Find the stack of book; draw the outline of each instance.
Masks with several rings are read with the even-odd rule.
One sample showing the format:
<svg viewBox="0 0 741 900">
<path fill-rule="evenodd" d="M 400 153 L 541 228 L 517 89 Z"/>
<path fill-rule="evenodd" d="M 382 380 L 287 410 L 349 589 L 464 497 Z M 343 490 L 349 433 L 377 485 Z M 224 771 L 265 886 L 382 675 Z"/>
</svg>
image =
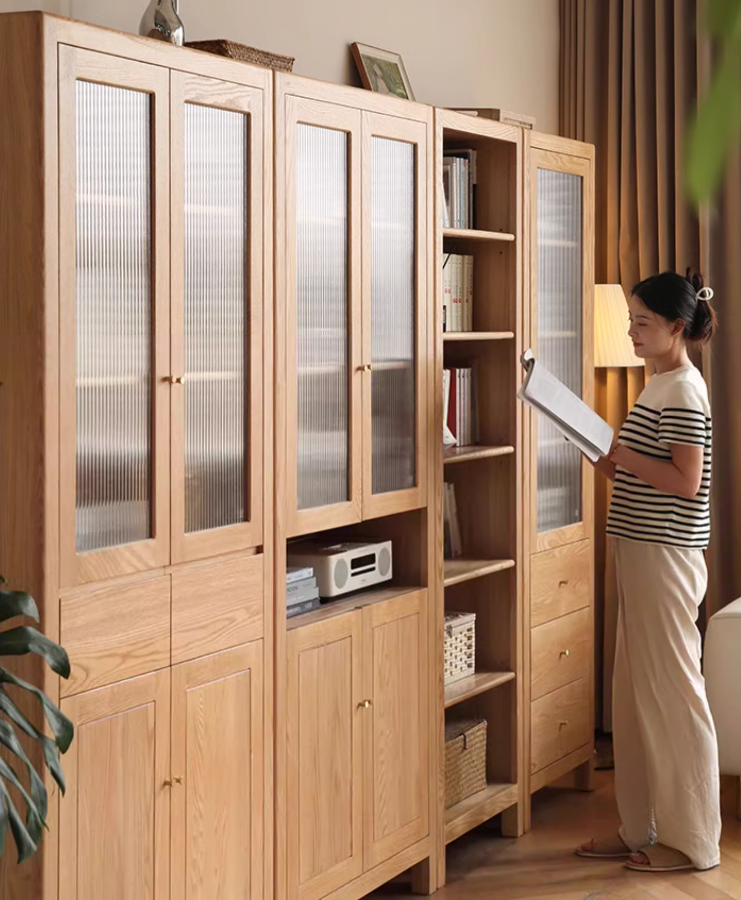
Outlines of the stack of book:
<svg viewBox="0 0 741 900">
<path fill-rule="evenodd" d="M 460 527 L 458 516 L 454 484 L 445 482 L 444 487 L 444 558 L 449 559 L 462 556 L 462 545 Z"/>
<path fill-rule="evenodd" d="M 286 573 L 286 616 L 290 617 L 316 609 L 320 606 L 319 592 L 312 567 L 294 567 L 288 566 Z"/>
<path fill-rule="evenodd" d="M 443 302 L 443 331 L 473 331 L 473 281 L 474 259 L 472 255 L 451 254 L 446 254 L 443 265 L 443 283 L 444 287 Z"/>
<path fill-rule="evenodd" d="M 443 373 L 443 386 L 444 420 L 450 433 L 455 440 L 450 442 L 464 447 L 478 442 L 478 422 L 474 370 L 470 368 L 444 368 Z"/>
<path fill-rule="evenodd" d="M 476 150 L 469 149 L 446 150 L 443 159 L 443 191 L 445 200 L 443 211 L 443 227 L 462 229 L 470 229 L 475 227 L 476 215 L 476 191 L 477 173 Z"/>
</svg>

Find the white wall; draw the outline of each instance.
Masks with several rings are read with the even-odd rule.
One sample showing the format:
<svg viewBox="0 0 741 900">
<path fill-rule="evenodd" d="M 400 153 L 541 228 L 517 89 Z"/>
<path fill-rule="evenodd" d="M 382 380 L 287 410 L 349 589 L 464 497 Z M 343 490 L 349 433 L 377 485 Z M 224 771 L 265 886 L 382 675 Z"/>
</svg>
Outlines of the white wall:
<svg viewBox="0 0 741 900">
<path fill-rule="evenodd" d="M 317 0 L 180 0 L 180 12 L 186 28 L 186 40 L 226 37 L 263 49 L 297 57 L 294 72 L 323 80 L 360 85 L 348 46 L 356 41 L 399 52 L 403 58 L 417 100 L 441 106 L 459 105 L 506 108 L 536 116 L 538 130 L 557 132 L 558 123 L 559 0 Z M 0 0 L 0 11 L 37 8 L 121 30 L 136 32 L 146 0 Z"/>
</svg>

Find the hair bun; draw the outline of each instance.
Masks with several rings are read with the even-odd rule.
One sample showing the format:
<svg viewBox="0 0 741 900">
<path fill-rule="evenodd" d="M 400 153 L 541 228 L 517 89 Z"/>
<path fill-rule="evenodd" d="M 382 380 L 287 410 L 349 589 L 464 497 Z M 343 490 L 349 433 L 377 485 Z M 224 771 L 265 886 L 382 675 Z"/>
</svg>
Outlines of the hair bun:
<svg viewBox="0 0 741 900">
<path fill-rule="evenodd" d="M 704 286 L 704 280 L 702 275 L 697 271 L 691 267 L 688 267 L 686 271 L 686 277 L 692 286 L 696 295 Z"/>
</svg>

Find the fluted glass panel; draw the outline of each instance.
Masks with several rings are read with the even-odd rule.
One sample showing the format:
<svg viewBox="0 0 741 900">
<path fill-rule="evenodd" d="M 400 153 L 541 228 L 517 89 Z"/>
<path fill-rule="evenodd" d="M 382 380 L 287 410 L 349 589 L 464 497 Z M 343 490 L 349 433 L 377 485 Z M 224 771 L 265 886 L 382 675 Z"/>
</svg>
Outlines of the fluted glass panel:
<svg viewBox="0 0 741 900">
<path fill-rule="evenodd" d="M 537 304 L 538 356 L 543 365 L 579 396 L 582 390 L 582 180 L 579 176 L 539 169 L 537 175 Z M 576 447 L 566 441 L 547 419 L 539 416 L 537 424 L 537 465 L 538 477 L 537 510 L 539 532 L 561 528 L 582 520 L 581 457 Z"/>
<path fill-rule="evenodd" d="M 372 491 L 377 494 L 414 487 L 416 474 L 415 317 L 415 147 L 409 143 L 374 137 L 372 141 L 371 184 L 372 281 L 371 286 L 372 362 Z"/>
<path fill-rule="evenodd" d="M 247 390 L 248 252 L 248 119 L 245 114 L 186 103 L 184 112 L 185 286 L 184 304 L 185 310 L 185 531 L 193 532 L 240 523 L 246 519 Z"/>
<path fill-rule="evenodd" d="M 317 126 L 298 124 L 296 137 L 297 339 L 298 460 L 298 509 L 314 508 L 349 500 L 348 355 L 348 141 L 346 133 Z"/>
<path fill-rule="evenodd" d="M 151 538 L 152 455 L 151 222 L 151 161 L 150 96 L 140 92 L 80 81 L 76 85 L 76 433 L 76 547 L 82 552 Z"/>
</svg>

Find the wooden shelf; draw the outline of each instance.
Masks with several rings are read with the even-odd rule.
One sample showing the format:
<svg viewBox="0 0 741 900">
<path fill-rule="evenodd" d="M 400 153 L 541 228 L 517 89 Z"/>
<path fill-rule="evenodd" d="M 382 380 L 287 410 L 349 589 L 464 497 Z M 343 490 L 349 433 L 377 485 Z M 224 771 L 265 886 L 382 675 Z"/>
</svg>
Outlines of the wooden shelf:
<svg viewBox="0 0 741 900">
<path fill-rule="evenodd" d="M 418 586 L 392 586 L 383 588 L 359 591 L 341 599 L 326 602 L 318 609 L 291 617 L 286 619 L 286 627 L 288 631 L 345 613 L 352 610 L 384 602 L 411 593 L 425 589 Z"/>
<path fill-rule="evenodd" d="M 505 445 L 499 446 L 470 445 L 468 446 L 455 446 L 444 449 L 443 454 L 443 460 L 445 465 L 449 465 L 463 462 L 510 455 L 514 453 L 514 447 Z"/>
<path fill-rule="evenodd" d="M 514 339 L 514 333 L 510 331 L 495 332 L 473 331 L 463 331 L 459 332 L 443 332 L 443 338 L 445 342 L 466 341 L 486 341 L 509 340 Z"/>
<path fill-rule="evenodd" d="M 444 583 L 445 587 L 472 580 L 515 567 L 515 560 L 475 560 L 463 558 L 444 560 Z"/>
<path fill-rule="evenodd" d="M 514 680 L 516 676 L 514 672 L 507 671 L 503 672 L 479 672 L 445 686 L 445 708 L 447 709 L 474 697 Z"/>
<path fill-rule="evenodd" d="M 494 232 L 472 229 L 442 228 L 443 238 L 460 239 L 478 241 L 492 241 L 511 242 L 515 241 L 515 235 L 511 233 L 499 232 Z"/>
<path fill-rule="evenodd" d="M 447 844 L 514 805 L 518 802 L 518 786 L 514 784 L 488 784 L 486 789 L 462 801 L 446 810 L 445 817 L 445 840 Z"/>
</svg>

